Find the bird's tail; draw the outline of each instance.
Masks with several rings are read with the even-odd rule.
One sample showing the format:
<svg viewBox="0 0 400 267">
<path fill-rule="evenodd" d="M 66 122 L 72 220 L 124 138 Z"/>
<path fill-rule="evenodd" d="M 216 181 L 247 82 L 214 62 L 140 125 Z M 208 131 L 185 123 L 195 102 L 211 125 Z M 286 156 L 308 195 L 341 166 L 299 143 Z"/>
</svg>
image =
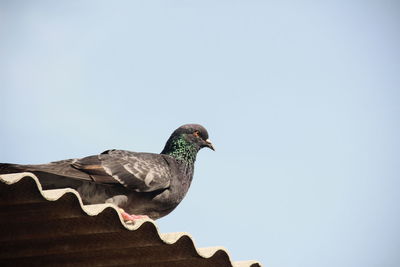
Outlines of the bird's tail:
<svg viewBox="0 0 400 267">
<path fill-rule="evenodd" d="M 22 172 L 31 172 L 35 174 L 38 178 L 42 185 L 46 189 L 50 189 L 70 187 L 75 189 L 84 181 L 92 181 L 90 176 L 76 169 L 71 166 L 71 162 L 73 162 L 73 159 L 69 160 L 66 160 L 54 162 L 48 164 L 34 165 L 25 165 L 5 163 L 0 163 L 0 174 L 6 174 Z"/>
<path fill-rule="evenodd" d="M 52 162 L 47 164 L 29 165 L 25 165 L 5 163 L 0 163 L 0 174 L 4 174 L 20 172 L 44 173 L 51 174 L 57 176 L 63 176 L 78 179 L 87 180 L 91 180 L 89 176 L 73 167 L 72 164 L 76 159 L 67 159 L 69 160 L 64 160 Z"/>
<path fill-rule="evenodd" d="M 15 164 L 5 163 L 0 163 L 0 174 L 5 174 L 16 173 L 21 172 L 30 171 L 29 168 L 24 165 Z"/>
</svg>

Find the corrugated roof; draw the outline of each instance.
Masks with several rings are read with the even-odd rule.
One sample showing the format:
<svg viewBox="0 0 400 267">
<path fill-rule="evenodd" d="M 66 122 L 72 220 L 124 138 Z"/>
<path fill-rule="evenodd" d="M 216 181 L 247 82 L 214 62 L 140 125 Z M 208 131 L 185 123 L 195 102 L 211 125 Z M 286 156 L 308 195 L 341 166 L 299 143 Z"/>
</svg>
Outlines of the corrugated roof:
<svg viewBox="0 0 400 267">
<path fill-rule="evenodd" d="M 137 221 L 134 225 L 124 223 L 115 205 L 109 204 L 84 205 L 78 193 L 72 189 L 43 190 L 36 176 L 31 173 L 17 173 L 13 174 L 0 175 L 0 266 L 232 266 L 237 267 L 252 266 L 260 266 L 259 262 L 253 261 L 231 262 L 228 252 L 223 247 L 196 248 L 190 235 L 186 233 L 174 233 L 160 234 L 154 221 L 148 220 Z"/>
</svg>

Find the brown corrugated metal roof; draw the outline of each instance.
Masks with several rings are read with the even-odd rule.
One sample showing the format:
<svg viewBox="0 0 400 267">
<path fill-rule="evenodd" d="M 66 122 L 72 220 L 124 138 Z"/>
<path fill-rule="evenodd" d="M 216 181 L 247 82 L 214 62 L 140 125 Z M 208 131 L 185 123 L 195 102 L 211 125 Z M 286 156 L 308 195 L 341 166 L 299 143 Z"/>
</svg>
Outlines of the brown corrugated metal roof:
<svg viewBox="0 0 400 267">
<path fill-rule="evenodd" d="M 18 173 L 14 174 L 0 175 L 0 266 L 232 266 L 236 267 L 253 266 L 261 266 L 255 261 L 231 262 L 227 252 L 223 247 L 201 248 L 196 248 L 191 237 L 186 233 L 176 233 L 160 234 L 154 221 L 148 220 L 139 221 L 132 225 L 124 223 L 116 207 L 111 204 L 83 205 L 79 194 L 73 189 L 42 190 L 41 186 L 36 176 L 31 173 Z"/>
</svg>

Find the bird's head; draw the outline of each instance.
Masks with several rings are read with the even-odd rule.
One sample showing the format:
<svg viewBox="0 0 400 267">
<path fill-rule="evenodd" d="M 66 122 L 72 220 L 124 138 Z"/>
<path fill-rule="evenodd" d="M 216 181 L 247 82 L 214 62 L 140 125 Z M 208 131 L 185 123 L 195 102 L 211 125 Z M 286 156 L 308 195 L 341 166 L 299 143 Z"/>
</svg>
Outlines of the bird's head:
<svg viewBox="0 0 400 267">
<path fill-rule="evenodd" d="M 207 147 L 213 150 L 215 150 L 214 146 L 208 138 L 208 133 L 206 129 L 202 126 L 198 124 L 187 124 L 181 126 L 174 131 L 171 135 L 166 144 L 164 150 L 160 153 L 165 154 L 169 154 L 180 158 L 184 155 L 189 151 L 195 153 L 202 148 Z"/>
<path fill-rule="evenodd" d="M 206 147 L 207 147 L 215 151 L 215 149 L 212 143 L 209 139 L 209 136 L 207 130 L 202 126 L 198 124 L 187 124 L 182 126 L 175 130 L 171 136 L 179 137 L 184 139 L 190 143 L 193 144 L 200 149 Z"/>
</svg>

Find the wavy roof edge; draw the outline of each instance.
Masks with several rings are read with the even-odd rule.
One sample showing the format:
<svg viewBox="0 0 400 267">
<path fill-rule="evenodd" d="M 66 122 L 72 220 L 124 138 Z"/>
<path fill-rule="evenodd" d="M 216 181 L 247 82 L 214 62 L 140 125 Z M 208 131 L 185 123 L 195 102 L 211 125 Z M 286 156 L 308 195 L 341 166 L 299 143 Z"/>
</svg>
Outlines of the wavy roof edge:
<svg viewBox="0 0 400 267">
<path fill-rule="evenodd" d="M 137 220 L 134 224 L 126 223 L 123 221 L 122 217 L 118 211 L 118 207 L 111 203 L 99 204 L 84 205 L 80 196 L 76 190 L 69 188 L 59 189 L 43 190 L 43 189 L 37 177 L 33 173 L 27 172 L 20 172 L 22 173 L 0 174 L 0 181 L 6 184 L 10 185 L 18 183 L 22 178 L 29 177 L 34 181 L 39 192 L 44 199 L 48 201 L 57 201 L 66 194 L 73 194 L 79 202 L 81 208 L 88 216 L 96 216 L 100 214 L 105 210 L 110 208 L 115 210 L 115 217 L 117 215 L 123 227 L 130 231 L 135 231 L 145 224 L 151 224 L 155 229 L 159 239 L 167 245 L 172 245 L 182 238 L 185 237 L 189 238 L 192 242 L 193 248 L 199 256 L 206 259 L 214 256 L 218 251 L 226 254 L 230 262 L 233 267 L 262 266 L 259 262 L 254 260 L 240 261 L 232 262 L 230 255 L 224 247 L 214 247 L 198 248 L 194 245 L 194 241 L 191 235 L 185 232 L 165 233 L 160 233 L 158 227 L 153 220 L 147 219 Z"/>
</svg>

